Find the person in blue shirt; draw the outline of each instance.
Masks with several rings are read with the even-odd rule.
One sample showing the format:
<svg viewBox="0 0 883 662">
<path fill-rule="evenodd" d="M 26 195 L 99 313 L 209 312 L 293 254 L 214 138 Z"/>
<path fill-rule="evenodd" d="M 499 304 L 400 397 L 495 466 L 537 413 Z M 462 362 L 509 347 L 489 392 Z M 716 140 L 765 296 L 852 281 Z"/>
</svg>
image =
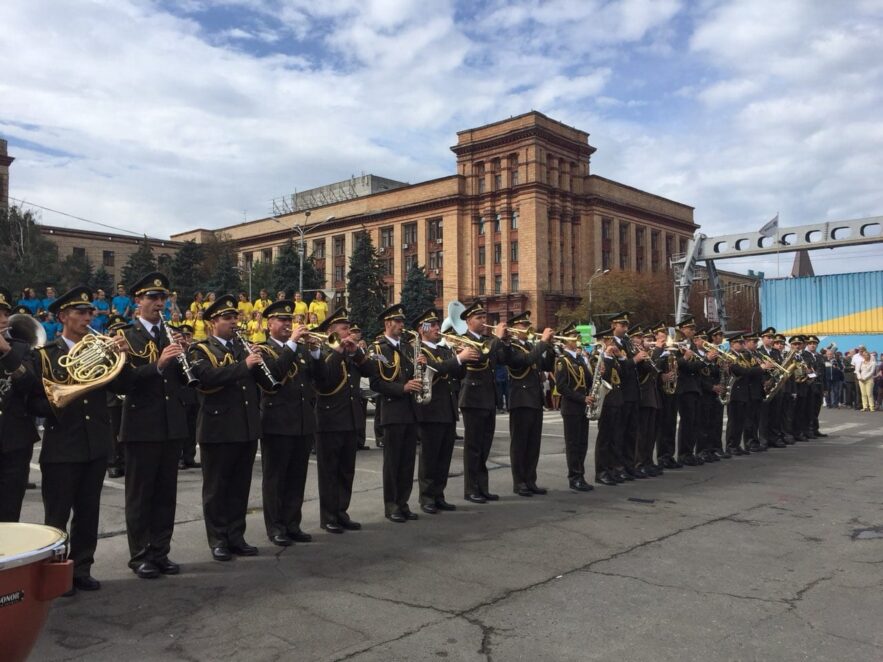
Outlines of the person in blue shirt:
<svg viewBox="0 0 883 662">
<path fill-rule="evenodd" d="M 24 288 L 22 291 L 22 296 L 17 305 L 25 306 L 32 315 L 36 316 L 42 306 L 42 300 L 36 297 L 34 289 L 30 288 Z"/>
<path fill-rule="evenodd" d="M 104 290 L 98 289 L 96 293 L 95 298 L 92 303 L 95 309 L 95 314 L 91 326 L 96 330 L 102 332 L 106 329 L 108 322 L 110 310 L 110 303 L 107 299 Z"/>
<path fill-rule="evenodd" d="M 57 294 L 56 289 L 52 286 L 47 286 L 45 298 L 42 300 L 41 309 L 48 312 L 50 304 L 57 298 Z"/>
<path fill-rule="evenodd" d="M 62 328 L 62 325 L 56 321 L 51 312 L 44 311 L 39 314 L 39 320 L 45 331 L 47 339 L 47 343 L 55 340 L 60 333 Z"/>
<path fill-rule="evenodd" d="M 127 295 L 125 285 L 120 282 L 117 287 L 117 293 L 112 300 L 112 308 L 115 313 L 127 319 L 130 317 L 132 305 L 132 299 Z"/>
</svg>

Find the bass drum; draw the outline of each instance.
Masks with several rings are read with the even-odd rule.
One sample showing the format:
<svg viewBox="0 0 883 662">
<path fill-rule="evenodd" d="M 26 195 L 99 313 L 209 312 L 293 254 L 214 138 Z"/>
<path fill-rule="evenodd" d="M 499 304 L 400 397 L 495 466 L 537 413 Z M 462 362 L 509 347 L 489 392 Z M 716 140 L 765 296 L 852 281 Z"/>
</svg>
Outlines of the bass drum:
<svg viewBox="0 0 883 662">
<path fill-rule="evenodd" d="M 0 650 L 2 659 L 11 662 L 18 662 L 26 659 L 37 640 L 45 622 L 51 600 L 60 596 L 71 588 L 73 575 L 73 562 L 65 559 L 67 552 L 67 536 L 64 532 L 49 526 L 25 523 L 0 523 Z"/>
</svg>

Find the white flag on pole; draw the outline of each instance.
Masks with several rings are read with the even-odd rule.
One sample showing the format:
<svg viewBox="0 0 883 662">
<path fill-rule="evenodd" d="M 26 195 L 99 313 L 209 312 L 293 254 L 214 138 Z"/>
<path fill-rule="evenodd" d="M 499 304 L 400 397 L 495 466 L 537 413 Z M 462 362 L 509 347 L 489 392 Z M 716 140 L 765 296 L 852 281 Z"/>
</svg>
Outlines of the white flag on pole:
<svg viewBox="0 0 883 662">
<path fill-rule="evenodd" d="M 778 212 L 775 216 L 758 231 L 763 237 L 771 237 L 777 234 L 779 220 L 779 216 Z"/>
</svg>

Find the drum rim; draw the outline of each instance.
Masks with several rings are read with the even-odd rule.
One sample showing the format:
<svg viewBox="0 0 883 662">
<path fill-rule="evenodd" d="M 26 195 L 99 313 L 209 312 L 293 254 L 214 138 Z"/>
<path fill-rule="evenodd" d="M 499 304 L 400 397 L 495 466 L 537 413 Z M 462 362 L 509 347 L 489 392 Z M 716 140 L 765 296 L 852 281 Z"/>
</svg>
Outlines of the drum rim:
<svg viewBox="0 0 883 662">
<path fill-rule="evenodd" d="M 42 547 L 6 557 L 0 557 L 0 572 L 27 565 L 30 565 L 42 560 L 53 557 L 63 558 L 66 554 L 68 538 L 67 533 L 55 527 L 37 524 L 38 526 L 52 530 L 59 534 L 59 539 L 51 544 Z"/>
</svg>

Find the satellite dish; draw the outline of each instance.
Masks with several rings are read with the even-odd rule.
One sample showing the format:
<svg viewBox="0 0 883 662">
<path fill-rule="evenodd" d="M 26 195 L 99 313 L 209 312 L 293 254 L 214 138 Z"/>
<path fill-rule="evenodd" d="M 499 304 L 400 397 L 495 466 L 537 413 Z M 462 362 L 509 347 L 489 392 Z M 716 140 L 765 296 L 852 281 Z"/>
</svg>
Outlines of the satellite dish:
<svg viewBox="0 0 883 662">
<path fill-rule="evenodd" d="M 460 302 L 455 300 L 448 304 L 448 317 L 442 322 L 441 329 L 442 334 L 452 331 L 460 335 L 466 334 L 467 326 L 466 322 L 459 317 L 466 310 L 466 306 Z"/>
</svg>

